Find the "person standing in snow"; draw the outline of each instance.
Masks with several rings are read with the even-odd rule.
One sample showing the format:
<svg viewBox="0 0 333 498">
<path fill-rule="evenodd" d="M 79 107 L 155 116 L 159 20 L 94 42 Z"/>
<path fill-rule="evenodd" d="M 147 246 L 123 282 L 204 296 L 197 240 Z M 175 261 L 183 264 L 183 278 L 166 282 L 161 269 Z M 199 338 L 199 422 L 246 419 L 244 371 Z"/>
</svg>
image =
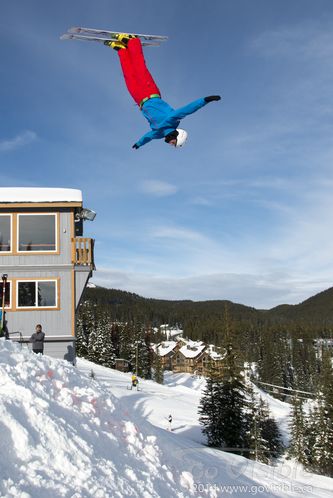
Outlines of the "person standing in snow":
<svg viewBox="0 0 333 498">
<path fill-rule="evenodd" d="M 135 387 L 137 387 L 138 383 L 138 380 L 136 375 L 134 374 L 133 374 L 131 379 L 132 381 L 132 388 Z"/>
<path fill-rule="evenodd" d="M 178 127 L 182 119 L 198 110 L 211 102 L 221 100 L 220 95 L 213 95 L 198 99 L 181 108 L 177 109 L 172 108 L 168 103 L 161 98 L 161 93 L 147 67 L 145 61 L 142 49 L 141 40 L 134 35 L 124 33 L 117 35 L 117 41 L 104 41 L 105 45 L 111 47 L 118 52 L 119 57 L 127 89 L 149 123 L 151 130 L 138 140 L 131 148 L 137 149 L 154 139 L 159 139 L 163 138 L 166 143 L 175 147 L 181 147 L 185 144 L 188 135 L 186 131 Z"/>
<path fill-rule="evenodd" d="M 5 337 L 6 340 L 9 340 L 9 333 L 7 323 L 6 316 L 6 312 L 4 312 L 4 316 L 2 329 L 0 331 L 0 337 Z"/>
<path fill-rule="evenodd" d="M 168 418 L 169 426 L 169 430 L 172 431 L 172 421 L 173 419 L 171 413 Z"/>
<path fill-rule="evenodd" d="M 41 324 L 37 324 L 35 334 L 34 332 L 30 338 L 30 342 L 32 343 L 32 349 L 34 353 L 39 354 L 37 353 L 43 354 L 44 348 L 44 344 L 45 334 L 42 330 L 42 326 Z"/>
</svg>

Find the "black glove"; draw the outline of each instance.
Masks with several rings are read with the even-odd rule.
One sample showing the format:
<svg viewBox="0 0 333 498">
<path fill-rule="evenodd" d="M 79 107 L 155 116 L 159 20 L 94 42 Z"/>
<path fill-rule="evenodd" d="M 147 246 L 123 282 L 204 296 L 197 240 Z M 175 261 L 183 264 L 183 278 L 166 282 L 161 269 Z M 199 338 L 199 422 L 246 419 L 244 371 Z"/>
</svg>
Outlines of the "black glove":
<svg viewBox="0 0 333 498">
<path fill-rule="evenodd" d="M 134 149 L 138 149 L 139 147 L 136 143 L 131 147 Z"/>
<path fill-rule="evenodd" d="M 212 95 L 214 96 L 208 96 L 204 98 L 205 102 L 208 103 L 213 101 L 217 101 L 221 100 L 221 97 L 217 95 Z"/>
</svg>

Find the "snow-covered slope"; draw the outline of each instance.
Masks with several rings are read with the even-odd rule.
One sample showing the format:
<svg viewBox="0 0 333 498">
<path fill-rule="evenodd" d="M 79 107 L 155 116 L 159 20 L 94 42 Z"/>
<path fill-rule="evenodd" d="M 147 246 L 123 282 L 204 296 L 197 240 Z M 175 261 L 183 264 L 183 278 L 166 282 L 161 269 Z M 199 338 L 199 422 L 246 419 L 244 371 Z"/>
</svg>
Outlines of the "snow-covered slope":
<svg viewBox="0 0 333 498">
<path fill-rule="evenodd" d="M 185 385 L 158 386 L 152 382 L 142 382 L 143 392 L 127 391 L 128 376 L 81 360 L 78 369 L 62 361 L 34 355 L 27 350 L 0 339 L 0 496 L 25 498 L 144 497 L 158 497 L 223 496 L 228 492 L 220 486 L 234 486 L 232 496 L 249 496 L 257 493 L 261 496 L 301 496 L 292 488 L 306 489 L 306 497 L 331 497 L 332 479 L 308 475 L 284 477 L 282 470 L 251 462 L 241 457 L 205 448 L 197 441 L 195 411 L 200 392 Z M 158 424 L 151 424 L 162 412 L 166 417 L 171 409 L 174 415 L 176 432 L 165 431 L 166 421 L 161 418 Z M 89 378 L 91 367 L 96 372 L 96 380 Z M 177 409 L 184 410 L 182 423 Z M 152 413 L 158 406 L 158 415 Z"/>
</svg>

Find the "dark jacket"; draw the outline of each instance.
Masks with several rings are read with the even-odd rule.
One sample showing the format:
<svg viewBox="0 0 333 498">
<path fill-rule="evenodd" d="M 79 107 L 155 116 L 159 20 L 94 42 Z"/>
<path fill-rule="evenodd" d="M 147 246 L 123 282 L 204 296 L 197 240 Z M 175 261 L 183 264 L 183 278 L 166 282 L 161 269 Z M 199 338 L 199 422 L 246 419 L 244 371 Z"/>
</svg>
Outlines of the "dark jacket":
<svg viewBox="0 0 333 498">
<path fill-rule="evenodd" d="M 38 350 L 42 351 L 44 347 L 44 343 L 45 333 L 43 332 L 36 332 L 34 333 L 33 333 L 30 339 L 31 344 L 32 342 L 32 347 L 34 350 Z"/>
</svg>

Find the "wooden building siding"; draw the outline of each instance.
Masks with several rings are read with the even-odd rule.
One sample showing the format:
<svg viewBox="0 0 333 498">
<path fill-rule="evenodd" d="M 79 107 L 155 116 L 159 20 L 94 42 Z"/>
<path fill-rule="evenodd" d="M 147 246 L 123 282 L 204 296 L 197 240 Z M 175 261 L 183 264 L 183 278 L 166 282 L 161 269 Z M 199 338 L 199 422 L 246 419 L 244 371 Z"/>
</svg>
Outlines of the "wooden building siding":
<svg viewBox="0 0 333 498">
<path fill-rule="evenodd" d="M 10 253 L 2 254 L 0 250 L 0 267 L 23 266 L 29 265 L 36 266 L 58 264 L 71 264 L 72 256 L 72 245 L 71 240 L 73 236 L 73 226 L 72 228 L 73 212 L 63 209 L 60 212 L 58 229 L 59 235 L 59 253 L 49 254 L 38 253 L 34 252 L 14 255 Z M 41 209 L 39 210 L 31 208 L 30 210 L 23 210 L 22 213 L 43 213 L 48 214 L 57 212 L 57 208 Z M 0 210 L 0 214 L 10 214 L 11 210 Z M 15 225 L 12 229 L 16 230 Z M 20 210 L 18 214 L 22 214 Z M 13 242 L 14 237 L 12 237 Z"/>
<path fill-rule="evenodd" d="M 12 294 L 12 305 L 11 309 L 6 309 L 6 318 L 9 331 L 13 338 L 19 335 L 12 332 L 20 332 L 24 338 L 29 338 L 34 331 L 34 328 L 37 323 L 41 323 L 46 334 L 51 337 L 58 336 L 72 336 L 72 306 L 71 283 L 71 268 L 58 270 L 50 271 L 46 270 L 32 271 L 30 270 L 10 272 L 9 278 L 13 281 L 24 279 L 38 280 L 38 278 L 51 280 L 58 279 L 58 296 L 59 300 L 57 309 L 43 309 L 39 308 L 35 309 L 31 308 L 27 309 L 15 309 L 16 300 L 15 285 Z"/>
<path fill-rule="evenodd" d="M 71 203 L 59 205 L 53 202 L 44 204 L 15 205 L 7 204 L 0 206 L 0 215 L 12 214 L 11 235 L 11 252 L 0 252 L 0 275 L 6 273 L 12 286 L 11 308 L 6 309 L 6 320 L 11 339 L 23 342 L 21 347 L 30 347 L 29 340 L 37 323 L 41 324 L 46 334 L 44 353 L 54 357 L 67 359 L 71 362 L 75 362 L 75 312 L 83 291 L 92 272 L 93 265 L 77 265 L 72 263 L 73 239 L 75 235 L 74 219 L 75 209 L 80 207 L 82 203 Z M 28 251 L 20 253 L 17 250 L 17 228 L 20 214 L 43 214 L 55 214 L 56 224 L 56 236 L 57 246 L 55 252 L 38 252 Z M 53 308 L 17 308 L 16 289 L 19 280 L 39 280 L 37 279 L 55 280 L 57 284 L 57 306 Z M 93 242 L 90 243 L 91 255 L 93 259 Z"/>
</svg>

